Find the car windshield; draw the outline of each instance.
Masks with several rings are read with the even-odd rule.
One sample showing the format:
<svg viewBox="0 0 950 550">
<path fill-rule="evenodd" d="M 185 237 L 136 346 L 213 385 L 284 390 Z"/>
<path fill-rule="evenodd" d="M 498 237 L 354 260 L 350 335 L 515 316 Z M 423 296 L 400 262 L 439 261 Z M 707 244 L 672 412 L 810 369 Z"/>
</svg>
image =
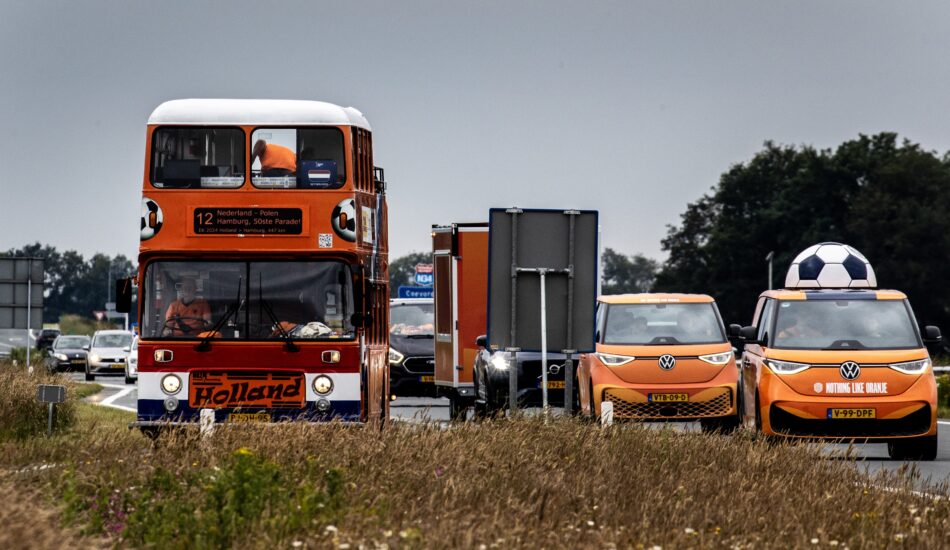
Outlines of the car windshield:
<svg viewBox="0 0 950 550">
<path fill-rule="evenodd" d="M 99 334 L 94 336 L 92 347 L 101 348 L 122 348 L 130 345 L 132 340 L 132 334 L 128 333 L 112 333 L 108 334 Z"/>
<path fill-rule="evenodd" d="M 434 337 L 434 307 L 432 303 L 420 303 L 418 304 L 395 304 L 390 307 L 390 334 L 400 336 Z"/>
<path fill-rule="evenodd" d="M 776 316 L 773 343 L 775 348 L 802 349 L 895 349 L 921 347 L 914 325 L 913 317 L 906 302 L 901 300 L 803 300 L 803 301 L 780 301 Z"/>
<path fill-rule="evenodd" d="M 661 304 L 612 304 L 608 306 L 607 315 L 603 338 L 603 344 L 636 345 L 697 344 L 726 342 L 725 334 L 713 303 L 663 303 Z"/>
<path fill-rule="evenodd" d="M 83 336 L 67 336 L 63 337 L 61 336 L 56 341 L 54 345 L 55 349 L 77 349 L 89 344 L 90 340 L 89 337 Z"/>
<path fill-rule="evenodd" d="M 224 261 L 211 262 L 193 261 L 182 262 L 161 261 L 151 263 L 146 268 L 142 325 L 142 339 L 191 339 L 262 340 L 291 338 L 295 340 L 332 339 L 352 339 L 355 335 L 351 319 L 354 312 L 352 275 L 348 264 L 336 261 L 282 261 L 260 262 Z"/>
<path fill-rule="evenodd" d="M 152 136 L 151 167 L 151 181 L 154 186 L 160 188 L 238 188 L 244 183 L 245 157 L 245 133 L 240 128 L 219 128 L 197 127 L 171 128 L 163 127 L 157 129 Z"/>
<path fill-rule="evenodd" d="M 338 128 L 312 127 L 308 128 L 261 128 L 254 131 L 251 137 L 251 162 L 252 184 L 260 188 L 272 188 L 333 189 L 341 187 L 346 179 L 346 172 L 343 134 Z"/>
</svg>

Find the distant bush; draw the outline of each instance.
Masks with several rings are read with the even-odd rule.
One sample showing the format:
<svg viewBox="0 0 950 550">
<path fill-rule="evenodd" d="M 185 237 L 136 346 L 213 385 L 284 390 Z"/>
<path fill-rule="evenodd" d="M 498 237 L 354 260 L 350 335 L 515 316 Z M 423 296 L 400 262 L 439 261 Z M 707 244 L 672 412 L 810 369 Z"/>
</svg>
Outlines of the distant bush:
<svg viewBox="0 0 950 550">
<path fill-rule="evenodd" d="M 26 347 L 11 348 L 9 359 L 14 365 L 26 367 Z M 43 367 L 43 363 L 45 356 L 44 352 L 35 348 L 31 348 L 30 358 L 31 358 L 30 364 L 36 367 Z"/>
<path fill-rule="evenodd" d="M 32 377 L 23 365 L 15 366 L 9 362 L 0 363 L 0 441 L 15 439 L 23 439 L 46 433 L 48 418 L 48 405 L 37 401 L 37 392 L 39 384 L 61 384 L 67 386 L 71 384 L 65 377 L 50 374 L 43 368 L 36 368 Z M 75 412 L 74 403 L 69 401 L 56 405 L 53 431 L 65 429 L 74 423 Z"/>
<path fill-rule="evenodd" d="M 113 323 L 105 321 L 96 322 L 95 320 L 76 315 L 68 314 L 60 317 L 59 322 L 60 332 L 64 334 L 92 335 L 97 330 L 118 328 Z"/>
</svg>

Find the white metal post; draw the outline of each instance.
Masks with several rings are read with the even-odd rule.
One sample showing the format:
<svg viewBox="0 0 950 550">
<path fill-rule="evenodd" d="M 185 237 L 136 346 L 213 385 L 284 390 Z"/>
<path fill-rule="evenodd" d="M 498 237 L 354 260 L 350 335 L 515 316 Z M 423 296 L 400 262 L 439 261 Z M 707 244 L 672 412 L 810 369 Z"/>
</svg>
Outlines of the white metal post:
<svg viewBox="0 0 950 550">
<path fill-rule="evenodd" d="M 32 293 L 32 257 L 28 261 L 27 302 L 27 328 L 26 351 L 26 365 L 29 374 L 33 375 L 33 368 L 30 361 L 31 349 L 32 348 L 30 339 L 31 333 Z"/>
<path fill-rule="evenodd" d="M 542 400 L 543 409 L 546 414 L 548 407 L 548 382 L 547 349 L 546 312 L 546 269 L 539 269 L 540 279 L 541 322 L 540 328 L 541 332 L 542 390 L 543 402 Z"/>
</svg>

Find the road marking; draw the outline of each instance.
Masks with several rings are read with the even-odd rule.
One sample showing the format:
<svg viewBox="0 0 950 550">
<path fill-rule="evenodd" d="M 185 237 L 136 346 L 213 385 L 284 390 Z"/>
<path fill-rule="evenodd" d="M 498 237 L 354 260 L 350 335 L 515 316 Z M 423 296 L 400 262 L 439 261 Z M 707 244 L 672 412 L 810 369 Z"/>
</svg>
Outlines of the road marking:
<svg viewBox="0 0 950 550">
<path fill-rule="evenodd" d="M 101 401 L 95 404 L 103 406 L 115 408 L 121 410 L 133 412 L 137 412 L 137 409 L 114 404 L 114 401 L 126 396 L 137 389 L 134 387 L 127 387 Z M 115 387 L 113 384 L 111 387 Z"/>
<path fill-rule="evenodd" d="M 950 421 L 945 421 L 937 420 L 938 424 L 950 425 Z"/>
</svg>

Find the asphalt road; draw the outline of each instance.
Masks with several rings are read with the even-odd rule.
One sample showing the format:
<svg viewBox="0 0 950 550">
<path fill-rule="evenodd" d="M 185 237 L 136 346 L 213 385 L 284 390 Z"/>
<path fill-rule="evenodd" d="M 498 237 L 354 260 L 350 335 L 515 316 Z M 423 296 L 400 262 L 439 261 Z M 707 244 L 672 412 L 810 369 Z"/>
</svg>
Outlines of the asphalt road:
<svg viewBox="0 0 950 550">
<path fill-rule="evenodd" d="M 928 491 L 941 484 L 950 484 L 950 421 L 940 421 L 938 428 L 940 441 L 937 460 L 929 462 L 918 462 L 912 463 L 920 474 L 919 487 Z M 399 398 L 391 403 L 391 418 L 413 422 L 417 422 L 426 420 L 447 422 L 449 418 L 448 403 L 447 399 L 425 398 Z M 136 411 L 137 391 L 135 385 L 126 385 L 122 376 L 99 376 L 95 381 L 105 388 L 98 394 L 87 398 L 88 401 L 132 412 Z M 857 467 L 872 473 L 883 470 L 895 471 L 910 465 L 908 461 L 892 460 L 888 458 L 886 444 L 859 444 L 854 446 L 854 454 L 858 458 Z M 845 453 L 848 445 L 830 445 L 828 449 L 829 454 Z M 698 424 L 683 424 L 679 429 L 698 430 Z M 70 373 L 73 380 L 84 382 L 82 373 Z M 948 487 L 938 488 L 942 492 L 948 492 Z"/>
</svg>

